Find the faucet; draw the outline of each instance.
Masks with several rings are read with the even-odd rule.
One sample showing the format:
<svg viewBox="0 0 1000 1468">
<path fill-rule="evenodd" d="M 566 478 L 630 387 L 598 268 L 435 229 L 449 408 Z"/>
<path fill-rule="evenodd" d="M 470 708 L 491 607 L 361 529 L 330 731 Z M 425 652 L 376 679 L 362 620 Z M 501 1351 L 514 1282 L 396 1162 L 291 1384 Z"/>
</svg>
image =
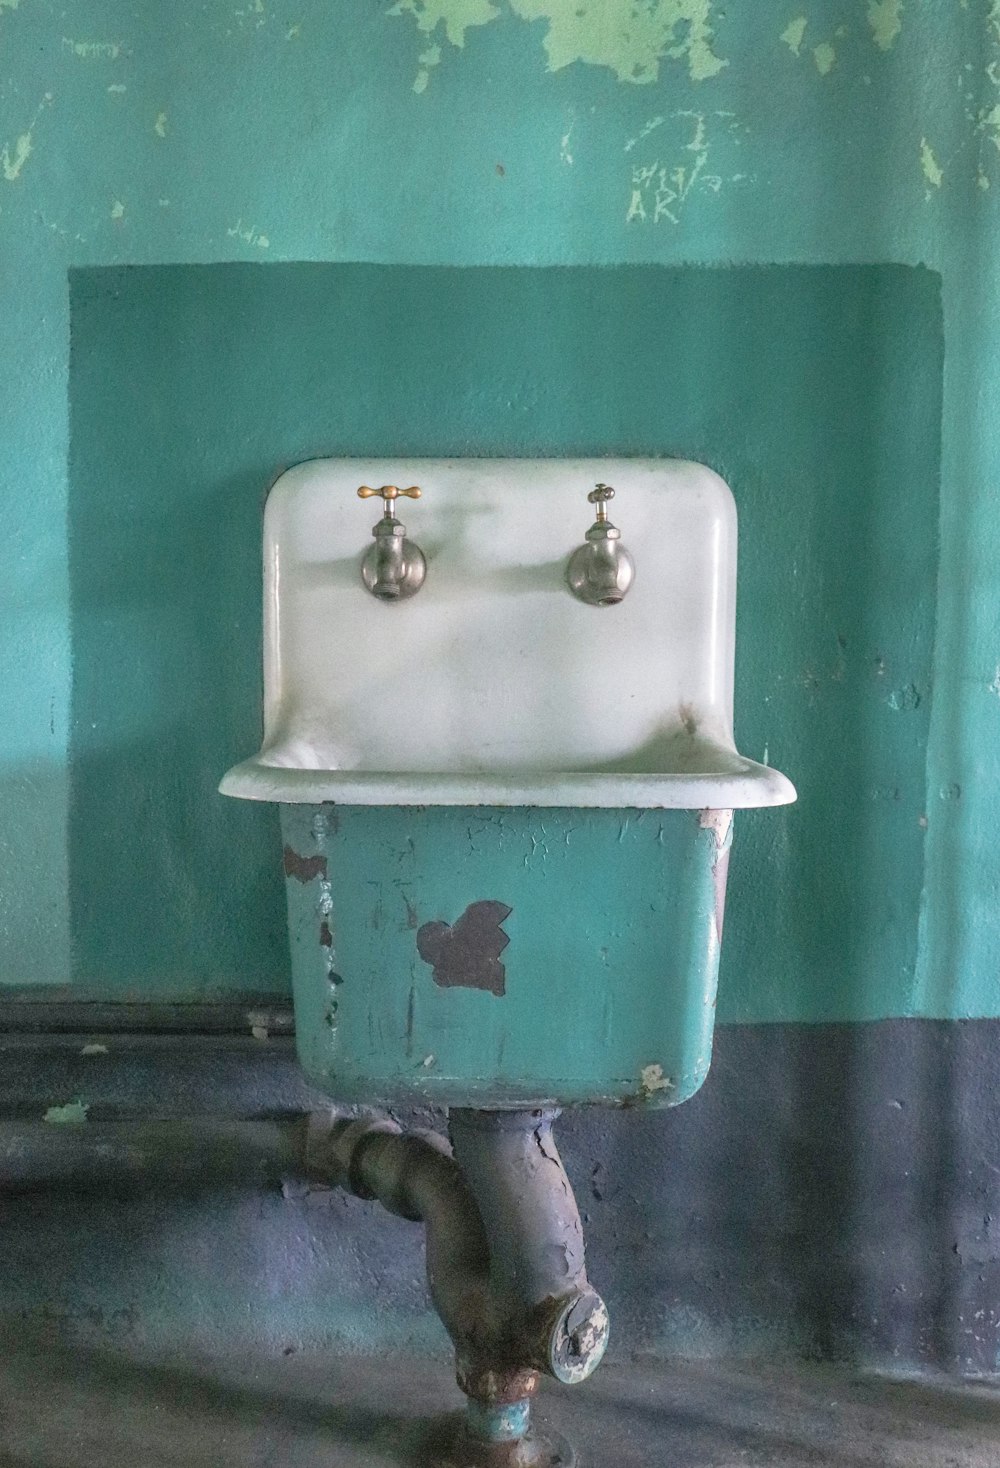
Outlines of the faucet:
<svg viewBox="0 0 1000 1468">
<path fill-rule="evenodd" d="M 588 495 L 588 501 L 596 506 L 596 519 L 585 535 L 586 544 L 577 548 L 568 561 L 566 576 L 570 589 L 578 599 L 590 605 L 609 606 L 621 602 L 631 586 L 634 576 L 634 563 L 629 553 L 620 543 L 620 532 L 607 518 L 607 502 L 615 496 L 613 487 L 600 483 Z"/>
<path fill-rule="evenodd" d="M 380 495 L 384 503 L 383 515 L 371 531 L 376 543 L 366 552 L 361 569 L 362 580 L 369 591 L 380 600 L 391 601 L 406 599 L 420 590 L 426 575 L 426 560 L 419 546 L 407 539 L 405 526 L 394 516 L 394 503 L 399 496 L 418 499 L 422 491 L 416 486 L 401 489 L 391 484 L 377 489 L 362 485 L 356 492 L 361 499 Z"/>
</svg>

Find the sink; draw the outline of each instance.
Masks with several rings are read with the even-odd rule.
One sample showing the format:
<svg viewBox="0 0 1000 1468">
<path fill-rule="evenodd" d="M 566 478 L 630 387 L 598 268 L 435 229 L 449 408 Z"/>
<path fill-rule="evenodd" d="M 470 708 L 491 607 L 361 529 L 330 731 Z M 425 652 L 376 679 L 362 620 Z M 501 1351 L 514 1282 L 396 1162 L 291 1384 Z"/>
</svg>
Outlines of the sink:
<svg viewBox="0 0 1000 1468">
<path fill-rule="evenodd" d="M 273 483 L 264 516 L 264 737 L 261 750 L 223 777 L 223 794 L 280 804 L 299 1053 L 310 1079 L 343 1100 L 498 1107 L 589 1101 L 659 1106 L 682 1101 L 701 1085 L 709 1063 L 733 810 L 787 804 L 796 794 L 784 775 L 737 752 L 732 725 L 737 519 L 730 489 L 705 465 L 672 460 L 325 460 L 299 464 Z M 426 582 L 412 599 L 389 605 L 366 592 L 359 575 L 373 513 L 356 499 L 359 485 L 419 484 L 423 497 L 398 512 L 427 557 Z M 614 519 L 635 563 L 635 583 L 617 606 L 585 606 L 566 587 L 565 564 L 594 516 L 585 498 L 597 481 L 615 486 Z"/>
<path fill-rule="evenodd" d="M 512 460 L 407 461 L 317 460 L 297 466 L 278 478 L 268 497 L 265 519 L 265 736 L 261 752 L 227 774 L 220 788 L 230 796 L 295 803 L 333 801 L 357 805 L 484 805 L 685 808 L 769 806 L 792 801 L 795 793 L 784 775 L 738 755 L 731 735 L 735 613 L 736 511 L 730 490 L 709 468 L 688 462 Z M 386 605 L 360 592 L 358 567 L 371 516 L 354 498 L 359 484 L 387 482 L 393 476 L 420 481 L 424 498 L 405 509 L 408 528 L 429 555 L 431 570 L 421 594 L 404 605 Z M 630 596 L 613 609 L 583 606 L 566 593 L 563 566 L 590 519 L 584 493 L 601 475 L 615 480 L 619 525 L 640 566 Z"/>
</svg>

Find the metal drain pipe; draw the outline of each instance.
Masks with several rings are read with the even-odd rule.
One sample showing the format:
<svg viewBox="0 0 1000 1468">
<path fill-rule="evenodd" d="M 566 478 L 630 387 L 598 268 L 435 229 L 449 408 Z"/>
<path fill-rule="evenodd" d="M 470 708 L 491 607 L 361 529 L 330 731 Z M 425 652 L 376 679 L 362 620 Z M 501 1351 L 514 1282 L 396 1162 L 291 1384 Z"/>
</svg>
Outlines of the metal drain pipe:
<svg viewBox="0 0 1000 1468">
<path fill-rule="evenodd" d="M 0 1191 L 25 1191 L 53 1187 L 191 1181 L 275 1184 L 296 1177 L 379 1200 L 390 1212 L 425 1225 L 430 1296 L 455 1345 L 457 1382 L 469 1400 L 466 1418 L 428 1449 L 444 1468 L 569 1468 L 575 1456 L 562 1440 L 542 1438 L 531 1429 L 530 1406 L 542 1372 L 565 1382 L 581 1381 L 598 1366 L 608 1336 L 608 1312 L 586 1278 L 582 1229 L 576 1203 L 552 1136 L 555 1110 L 495 1112 L 453 1110 L 449 1119 L 453 1151 L 446 1138 L 431 1132 L 405 1132 L 387 1117 L 356 1119 L 333 1113 L 287 1114 L 270 1120 L 80 1121 L 0 1123 Z"/>
</svg>

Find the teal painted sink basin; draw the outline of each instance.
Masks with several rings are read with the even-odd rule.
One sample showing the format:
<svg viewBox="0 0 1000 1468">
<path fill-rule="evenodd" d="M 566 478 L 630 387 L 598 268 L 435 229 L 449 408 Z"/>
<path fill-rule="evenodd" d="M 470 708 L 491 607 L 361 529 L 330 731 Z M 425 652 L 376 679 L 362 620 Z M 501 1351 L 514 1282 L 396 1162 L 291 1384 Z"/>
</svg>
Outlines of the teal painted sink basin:
<svg viewBox="0 0 1000 1468">
<path fill-rule="evenodd" d="M 338 1098 L 374 1103 L 430 1103 L 492 1106 L 594 1101 L 661 1106 L 679 1103 L 699 1088 L 710 1063 L 724 895 L 732 826 L 731 812 L 498 809 L 467 807 L 410 809 L 284 805 L 282 820 L 299 1056 L 311 1081 Z"/>
<path fill-rule="evenodd" d="M 418 461 L 405 464 L 331 460 L 300 465 L 275 482 L 265 513 L 264 743 L 259 753 L 225 775 L 223 793 L 280 804 L 299 1054 L 309 1078 L 337 1098 L 374 1103 L 417 1102 L 487 1106 L 588 1102 L 663 1106 L 683 1101 L 701 1085 L 709 1065 L 733 809 L 786 803 L 796 796 L 786 777 L 739 754 L 731 734 L 737 517 L 729 488 L 704 466 L 670 461 Z M 364 590 L 359 573 L 371 520 L 355 497 L 359 484 L 420 484 L 424 498 L 406 510 L 407 529 L 428 555 L 427 582 L 412 600 L 387 606 Z M 620 605 L 596 608 L 573 599 L 563 569 L 592 518 L 585 494 L 598 480 L 616 485 L 615 519 L 635 562 L 635 583 Z"/>
</svg>

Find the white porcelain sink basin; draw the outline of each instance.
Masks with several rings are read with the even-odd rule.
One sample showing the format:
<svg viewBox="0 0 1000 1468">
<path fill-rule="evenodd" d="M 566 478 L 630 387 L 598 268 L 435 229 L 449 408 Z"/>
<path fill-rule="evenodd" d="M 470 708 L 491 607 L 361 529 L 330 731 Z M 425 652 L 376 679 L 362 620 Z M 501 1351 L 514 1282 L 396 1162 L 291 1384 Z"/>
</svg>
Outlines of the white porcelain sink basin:
<svg viewBox="0 0 1000 1468">
<path fill-rule="evenodd" d="M 267 501 L 264 532 L 264 742 L 259 753 L 224 776 L 222 793 L 257 800 L 311 804 L 729 809 L 778 805 L 795 800 L 794 788 L 784 776 L 737 753 L 732 731 L 737 524 L 733 496 L 718 475 L 696 463 L 664 460 L 330 460 L 302 463 L 277 479 Z M 359 485 L 420 485 L 420 502 L 401 501 L 397 513 L 429 560 L 426 582 L 416 597 L 388 605 L 365 591 L 358 570 L 381 502 L 357 500 Z M 635 562 L 635 584 L 620 605 L 594 608 L 574 599 L 564 581 L 565 563 L 595 517 L 586 495 L 599 480 L 616 487 L 611 516 Z"/>
</svg>

